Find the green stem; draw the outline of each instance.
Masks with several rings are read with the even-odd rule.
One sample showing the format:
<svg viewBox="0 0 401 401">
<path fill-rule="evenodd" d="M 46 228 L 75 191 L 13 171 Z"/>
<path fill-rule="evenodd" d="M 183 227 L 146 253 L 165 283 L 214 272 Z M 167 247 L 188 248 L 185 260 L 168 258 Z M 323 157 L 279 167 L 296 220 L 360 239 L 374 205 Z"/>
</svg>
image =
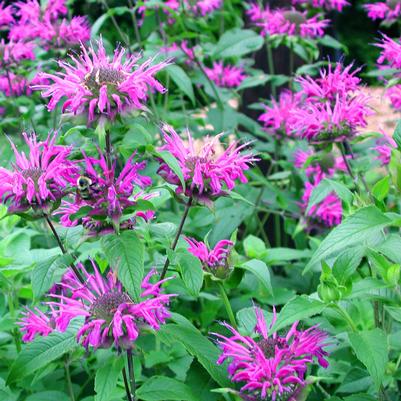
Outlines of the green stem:
<svg viewBox="0 0 401 401">
<path fill-rule="evenodd" d="M 126 46 L 130 47 L 129 39 L 128 35 L 124 34 L 121 30 L 113 14 L 113 12 L 109 7 L 106 1 L 107 0 L 102 0 L 102 2 L 107 11 L 108 15 L 109 14 L 113 24 Z"/>
<path fill-rule="evenodd" d="M 125 366 L 122 370 L 124 385 L 128 401 L 133 401 L 132 398 L 128 381 L 126 370 Z"/>
<path fill-rule="evenodd" d="M 184 213 L 182 217 L 174 239 L 171 248 L 172 251 L 174 251 L 177 245 L 180 236 L 183 230 L 184 224 L 188 215 L 193 200 L 192 196 L 190 196 L 185 207 Z M 160 279 L 163 280 L 167 272 L 170 262 L 168 257 L 167 257 L 161 274 Z"/>
<path fill-rule="evenodd" d="M 131 396 L 133 401 L 136 401 L 136 394 L 135 396 L 136 390 L 136 386 L 134 368 L 132 350 L 130 347 L 128 350 L 127 348 L 127 355 L 128 367 L 129 377 L 131 392 Z"/>
<path fill-rule="evenodd" d="M 67 386 L 71 401 L 75 401 L 74 391 L 73 390 L 71 376 L 69 366 L 69 362 L 68 357 L 67 357 L 64 362 L 65 376 L 67 384 Z"/>
<path fill-rule="evenodd" d="M 106 146 L 105 151 L 105 155 L 108 169 L 111 170 L 112 166 L 112 159 L 111 155 L 112 151 L 111 142 L 111 138 L 110 131 L 108 130 L 106 130 L 105 143 Z"/>
<path fill-rule="evenodd" d="M 274 78 L 275 72 L 273 53 L 271 46 L 267 38 L 266 43 L 267 58 L 269 74 L 270 75 Z M 274 81 L 272 78 L 270 85 L 273 98 L 277 98 L 277 93 L 275 83 L 274 85 Z"/>
<path fill-rule="evenodd" d="M 223 283 L 220 281 L 218 281 L 218 284 L 222 299 L 232 327 L 237 328 L 236 320 L 228 298 Z"/>
</svg>

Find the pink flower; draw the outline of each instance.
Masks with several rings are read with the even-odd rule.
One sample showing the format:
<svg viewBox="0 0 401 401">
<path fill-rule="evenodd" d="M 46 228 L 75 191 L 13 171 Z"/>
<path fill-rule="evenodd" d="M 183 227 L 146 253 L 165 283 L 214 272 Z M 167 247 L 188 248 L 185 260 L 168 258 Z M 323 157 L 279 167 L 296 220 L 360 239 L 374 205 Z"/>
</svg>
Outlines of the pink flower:
<svg viewBox="0 0 401 401">
<path fill-rule="evenodd" d="M 166 46 L 162 48 L 163 53 L 164 53 L 169 56 L 173 53 L 178 52 L 182 52 L 186 57 L 187 58 L 186 63 L 189 63 L 194 60 L 195 57 L 194 48 L 189 47 L 188 42 L 187 40 L 184 40 L 179 44 L 175 42 L 170 45 L 171 46 Z"/>
<path fill-rule="evenodd" d="M 92 260 L 93 273 L 89 273 L 81 263 L 77 265 L 85 278 L 85 283 L 81 284 L 72 271 L 68 271 L 66 279 L 61 281 L 58 285 L 63 289 L 61 294 L 48 294 L 54 300 L 47 303 L 51 307 L 55 330 L 63 332 L 67 329 L 72 319 L 81 316 L 85 318 L 84 323 L 77 333 L 77 340 L 86 348 L 90 347 L 97 348 L 101 347 L 105 348 L 109 347 L 114 343 L 116 347 L 124 348 L 131 348 L 136 340 L 145 329 L 159 330 L 160 326 L 170 315 L 167 309 L 170 299 L 175 294 L 163 294 L 160 287 L 168 278 L 151 284 L 151 279 L 156 273 L 155 269 L 151 270 L 142 281 L 142 287 L 143 291 L 138 302 L 134 302 L 117 279 L 115 274 L 110 271 L 105 279 L 101 274 L 96 264 Z M 45 316 L 40 315 L 41 321 L 46 322 Z M 26 341 L 30 341 L 33 336 L 27 336 Z M 23 323 L 23 330 L 29 328 Z M 40 330 L 36 329 L 36 333 L 41 334 Z M 28 323 L 34 320 L 32 316 Z"/>
<path fill-rule="evenodd" d="M 293 8 L 289 9 L 277 9 L 271 10 L 268 5 L 264 9 L 254 4 L 247 12 L 251 20 L 257 26 L 261 28 L 261 35 L 264 36 L 280 35 L 297 36 L 308 38 L 313 38 L 325 35 L 323 30 L 329 26 L 329 20 L 325 19 L 324 20 L 320 14 L 308 18 L 307 11 L 301 12 Z"/>
<path fill-rule="evenodd" d="M 397 69 L 401 69 L 401 44 L 397 41 L 390 38 L 386 35 L 382 34 L 382 39 L 380 43 L 376 44 L 376 46 L 382 49 L 379 57 L 377 61 L 378 64 L 385 65 L 391 68 Z"/>
<path fill-rule="evenodd" d="M 224 195 L 226 190 L 232 190 L 235 186 L 235 181 L 239 180 L 243 183 L 248 182 L 243 172 L 248 170 L 251 163 L 257 160 L 252 154 L 244 154 L 240 152 L 249 145 L 248 143 L 238 146 L 236 142 L 231 143 L 225 150 L 219 142 L 221 134 L 212 138 L 206 137 L 202 143 L 197 143 L 187 130 L 188 141 L 184 142 L 171 126 L 165 125 L 162 127 L 165 144 L 159 149 L 168 151 L 176 158 L 183 175 L 186 186 L 186 196 L 193 196 L 199 200 L 206 201 L 215 197 Z M 182 194 L 183 190 L 179 178 L 170 168 L 166 163 L 162 162 L 158 172 L 167 182 L 178 186 L 177 192 Z"/>
<path fill-rule="evenodd" d="M 401 109 L 401 84 L 397 84 L 388 88 L 386 91 L 386 95 L 390 100 L 393 107 L 398 110 Z"/>
<path fill-rule="evenodd" d="M 6 43 L 3 38 L 0 42 L 0 55 L 1 59 L 0 64 L 5 65 L 16 64 L 23 60 L 35 60 L 34 47 L 34 43 L 30 42 L 11 42 Z"/>
<path fill-rule="evenodd" d="M 23 136 L 29 148 L 29 154 L 28 158 L 24 152 L 19 152 L 13 143 L 10 141 L 16 160 L 11 171 L 0 166 L 0 192 L 3 202 L 11 201 L 11 210 L 24 210 L 30 207 L 42 209 L 48 207 L 50 203 L 58 200 L 65 195 L 68 186 L 75 183 L 77 175 L 77 168 L 68 158 L 71 151 L 70 147 L 55 145 L 56 133 L 47 137 L 46 141 L 38 142 L 35 133 L 30 136 L 23 132 Z"/>
<path fill-rule="evenodd" d="M 276 400 L 283 399 L 294 400 L 306 384 L 305 377 L 309 365 L 313 364 L 315 359 L 325 369 L 328 365 L 326 358 L 327 352 L 323 349 L 326 345 L 327 335 L 315 326 L 305 330 L 297 329 L 298 322 L 294 323 L 286 335 L 268 334 L 276 320 L 276 312 L 273 308 L 273 321 L 268 328 L 261 308 L 256 308 L 257 323 L 255 328 L 256 338 L 241 335 L 237 330 L 225 323 L 222 324 L 233 334 L 230 338 L 219 334 L 215 334 L 218 338 L 218 345 L 223 352 L 216 363 L 220 364 L 229 359 L 228 372 L 232 381 L 241 383 L 241 394 L 245 399 Z"/>
<path fill-rule="evenodd" d="M 317 204 L 311 207 L 309 211 L 307 212 L 307 216 L 312 219 L 329 227 L 335 226 L 340 224 L 342 219 L 342 205 L 341 201 L 335 193 L 331 193 Z M 308 206 L 310 197 L 314 188 L 316 188 L 322 179 L 323 177 L 317 176 L 313 183 L 307 182 L 305 184 L 305 189 L 302 198 L 303 203 L 302 207 L 305 211 Z"/>
<path fill-rule="evenodd" d="M 342 11 L 344 7 L 348 6 L 351 4 L 346 0 L 292 0 L 292 4 L 296 5 L 298 4 L 302 4 L 309 5 L 316 8 L 323 8 L 330 11 L 331 10 L 336 10 L 340 12 Z"/>
<path fill-rule="evenodd" d="M 203 16 L 205 16 L 222 7 L 223 0 L 198 0 L 193 7 L 197 13 L 199 13 Z"/>
<path fill-rule="evenodd" d="M 368 4 L 363 5 L 367 12 L 369 17 L 373 20 L 380 19 L 384 20 L 384 22 L 388 23 L 392 23 L 396 21 L 399 16 L 401 16 L 401 1 L 393 0 L 387 0 L 384 2 L 380 2 Z"/>
<path fill-rule="evenodd" d="M 288 90 L 284 90 L 280 93 L 278 101 L 272 99 L 269 106 L 265 106 L 265 112 L 257 119 L 262 122 L 267 132 L 271 135 L 275 135 L 279 137 L 291 137 L 292 135 L 291 127 L 289 123 L 292 111 L 298 104 L 300 100 L 300 96 Z"/>
<path fill-rule="evenodd" d="M 211 273 L 215 276 L 223 279 L 227 277 L 230 272 L 230 267 L 228 263 L 228 259 L 232 248 L 235 244 L 229 240 L 222 240 L 217 243 L 213 249 L 209 249 L 207 245 L 203 242 L 197 241 L 192 238 L 186 237 L 185 239 L 189 245 L 188 251 L 195 256 L 201 261 L 204 270 Z"/>
<path fill-rule="evenodd" d="M 9 26 L 11 24 L 15 22 L 13 15 L 12 5 L 5 6 L 7 5 L 3 2 L 5 1 L 0 1 L 0 28 L 5 26 Z"/>
<path fill-rule="evenodd" d="M 80 43 L 84 43 L 90 40 L 91 34 L 91 28 L 87 19 L 81 16 L 77 16 L 68 21 L 65 18 L 62 22 L 59 28 L 59 39 L 61 39 L 60 45 L 65 44 L 70 45 L 74 45 Z"/>
<path fill-rule="evenodd" d="M 319 78 L 301 77 L 296 80 L 302 86 L 299 94 L 303 99 L 299 106 L 292 109 L 289 124 L 295 135 L 315 143 L 326 141 L 340 141 L 355 134 L 358 128 L 366 126 L 366 117 L 373 113 L 368 106 L 369 97 L 360 90 L 360 80 L 355 74 L 358 70 L 350 72 L 352 65 L 344 67 L 338 62 L 334 70 L 329 66 L 327 70 L 321 70 Z"/>
<path fill-rule="evenodd" d="M 61 215 L 61 223 L 65 226 L 69 227 L 77 225 L 81 219 L 73 216 L 83 207 L 86 215 L 82 218 L 82 224 L 92 234 L 104 234 L 122 229 L 131 229 L 135 227 L 137 217 L 147 220 L 153 218 L 153 211 L 135 210 L 140 200 L 147 200 L 157 195 L 157 193 L 149 194 L 143 194 L 142 189 L 151 185 L 151 178 L 138 173 L 146 167 L 146 162 L 134 162 L 134 154 L 128 159 L 120 174 L 116 177 L 116 163 L 109 168 L 103 154 L 99 152 L 99 159 L 89 157 L 84 153 L 85 165 L 76 183 L 78 190 L 74 202 L 63 201 L 61 207 L 55 214 Z"/>
<path fill-rule="evenodd" d="M 8 97 L 13 96 L 28 95 L 32 92 L 29 87 L 29 84 L 25 77 L 16 75 L 10 72 L 8 75 L 0 75 L 0 92 L 2 92 Z"/>
<path fill-rule="evenodd" d="M 59 65 L 66 71 L 53 74 L 42 73 L 42 76 L 53 82 L 49 85 L 39 85 L 34 88 L 42 90 L 42 97 L 52 97 L 47 108 L 52 111 L 59 102 L 63 103 L 62 110 L 76 114 L 87 113 L 89 122 L 93 121 L 97 115 L 112 119 L 118 114 L 130 109 L 143 109 L 148 96 L 149 90 L 155 90 L 161 93 L 165 93 L 165 88 L 153 77 L 156 73 L 168 65 L 169 61 L 151 65 L 154 59 L 149 59 L 140 65 L 136 64 L 140 56 L 128 55 L 123 62 L 125 48 L 116 49 L 113 57 L 111 60 L 106 53 L 102 40 L 98 40 L 96 49 L 91 45 L 88 50 L 81 45 L 82 52 L 79 57 L 71 56 L 74 65 L 59 61 Z M 66 100 L 62 100 L 65 96 Z"/>
<path fill-rule="evenodd" d="M 391 158 L 392 150 L 397 148 L 397 145 L 395 141 L 390 137 L 384 134 L 383 135 L 382 137 L 377 139 L 376 142 L 376 146 L 372 148 L 378 153 L 378 154 L 379 155 L 375 158 L 381 162 L 382 166 L 384 166 L 390 163 Z"/>
<path fill-rule="evenodd" d="M 224 66 L 222 62 L 213 62 L 213 68 L 204 68 L 207 75 L 217 86 L 231 88 L 238 87 L 246 77 L 244 69 L 241 67 L 237 67 L 232 65 L 228 65 Z"/>
<path fill-rule="evenodd" d="M 50 317 L 37 308 L 34 308 L 34 310 L 29 310 L 27 307 L 26 311 L 22 312 L 22 317 L 18 323 L 21 327 L 21 331 L 23 332 L 22 340 L 25 342 L 30 342 L 34 340 L 37 334 L 38 335 L 46 337 L 54 330 L 54 319 L 51 315 Z"/>
</svg>

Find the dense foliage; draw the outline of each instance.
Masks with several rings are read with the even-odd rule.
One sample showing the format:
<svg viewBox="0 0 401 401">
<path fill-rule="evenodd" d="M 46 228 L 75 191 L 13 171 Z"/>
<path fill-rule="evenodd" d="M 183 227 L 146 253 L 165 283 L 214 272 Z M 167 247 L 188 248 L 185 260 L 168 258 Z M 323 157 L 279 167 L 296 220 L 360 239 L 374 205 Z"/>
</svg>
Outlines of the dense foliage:
<svg viewBox="0 0 401 401">
<path fill-rule="evenodd" d="M 291 6 L 277 7 L 237 0 L 185 0 L 107 1 L 24 0 L 0 3 L 0 147 L 0 401 L 169 401 L 235 401 L 397 401 L 401 393 L 401 203 L 401 123 L 392 128 L 370 124 L 376 112 L 365 79 L 379 84 L 394 117 L 401 107 L 401 43 L 394 35 L 401 20 L 401 0 L 351 4 L 346 0 L 293 0 Z M 340 23 L 352 19 L 352 9 L 374 22 L 358 37 L 339 43 L 346 30 L 336 30 Z M 362 38 L 369 66 L 362 69 L 353 64 L 353 50 Z M 368 33 L 378 23 L 381 31 Z"/>
</svg>

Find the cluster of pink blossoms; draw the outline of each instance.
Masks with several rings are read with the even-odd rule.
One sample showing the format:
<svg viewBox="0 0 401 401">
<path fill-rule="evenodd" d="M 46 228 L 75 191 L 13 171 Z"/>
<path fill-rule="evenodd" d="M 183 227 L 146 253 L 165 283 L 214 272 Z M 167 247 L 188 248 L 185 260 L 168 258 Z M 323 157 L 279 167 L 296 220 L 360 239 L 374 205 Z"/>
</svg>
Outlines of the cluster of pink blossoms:
<svg viewBox="0 0 401 401">
<path fill-rule="evenodd" d="M 217 362 L 220 364 L 229 359 L 228 372 L 232 381 L 241 383 L 241 394 L 245 399 L 254 400 L 279 400 L 296 401 L 297 397 L 306 384 L 305 375 L 309 365 L 314 364 L 315 358 L 322 367 L 326 368 L 329 364 L 325 358 L 327 352 L 323 350 L 326 345 L 327 335 L 315 326 L 305 330 L 297 329 L 298 322 L 294 323 L 286 335 L 282 337 L 276 333 L 269 333 L 276 320 L 276 313 L 273 309 L 273 319 L 268 329 L 262 309 L 256 308 L 257 323 L 254 331 L 259 335 L 256 339 L 249 336 L 242 335 L 232 327 L 227 324 L 222 324 L 232 333 L 231 337 L 215 334 L 218 338 L 218 344 L 223 352 Z"/>
<path fill-rule="evenodd" d="M 234 88 L 239 86 L 246 77 L 244 69 L 241 67 L 237 67 L 233 65 L 228 65 L 224 66 L 222 62 L 213 62 L 212 68 L 205 68 L 205 71 L 208 77 L 219 87 Z"/>
<path fill-rule="evenodd" d="M 188 196 L 195 197 L 198 201 L 208 203 L 216 197 L 225 195 L 227 190 L 230 191 L 235 187 L 235 181 L 239 180 L 243 183 L 248 182 L 243 172 L 249 169 L 251 163 L 257 160 L 254 155 L 241 153 L 242 150 L 248 146 L 248 144 L 239 145 L 235 142 L 231 143 L 225 150 L 219 142 L 220 134 L 212 138 L 206 137 L 200 144 L 196 142 L 187 131 L 188 141 L 186 142 L 178 135 L 172 127 L 168 125 L 164 125 L 162 129 L 165 144 L 159 149 L 168 151 L 176 158 L 183 175 L 185 183 L 185 192 L 179 178 L 165 162 L 161 161 L 161 165 L 157 171 L 167 182 L 177 186 L 176 193 L 184 193 Z"/>
<path fill-rule="evenodd" d="M 136 211 L 138 201 L 151 199 L 155 194 L 144 194 L 142 190 L 146 187 L 150 186 L 152 182 L 150 177 L 140 175 L 139 172 L 146 167 L 146 162 L 134 162 L 134 154 L 129 158 L 118 176 L 116 176 L 116 163 L 109 167 L 103 154 L 99 152 L 99 158 L 88 157 L 83 151 L 85 165 L 77 181 L 78 190 L 73 202 L 63 200 L 60 209 L 54 214 L 61 215 L 61 224 L 67 227 L 75 226 L 81 222 L 83 227 L 87 229 L 89 234 L 95 235 L 118 231 L 122 229 L 134 229 L 137 218 L 142 218 L 147 221 L 153 217 L 153 211 Z M 81 210 L 85 210 L 84 217 L 74 217 Z"/>
<path fill-rule="evenodd" d="M 383 133 L 383 136 L 377 139 L 376 142 L 376 146 L 372 148 L 377 154 L 377 155 L 376 159 L 380 161 L 381 165 L 384 166 L 390 163 L 391 158 L 392 150 L 397 148 L 397 145 L 393 138 Z"/>
<path fill-rule="evenodd" d="M 12 6 L 10 5 L 6 5 L 4 1 L 0 1 L 0 28 L 6 27 L 15 22 Z"/>
<path fill-rule="evenodd" d="M 329 65 L 328 70 L 320 70 L 320 77 L 314 79 L 310 76 L 297 78 L 297 82 L 302 86 L 299 94 L 302 98 L 302 102 L 292 110 L 290 121 L 291 130 L 295 136 L 308 139 L 311 143 L 318 143 L 326 141 L 340 141 L 355 135 L 358 128 L 367 126 L 366 117 L 373 113 L 368 105 L 369 97 L 362 92 L 360 85 L 361 80 L 356 76 L 357 70 L 351 72 L 352 65 L 344 67 L 341 63 L 337 63 L 334 69 Z"/>
<path fill-rule="evenodd" d="M 80 16 L 67 20 L 65 17 L 68 11 L 66 4 L 66 0 L 52 0 L 48 1 L 46 6 L 43 10 L 38 0 L 27 0 L 26 2 L 22 1 L 15 2 L 15 24 L 10 25 L 9 39 L 15 41 L 27 41 L 39 39 L 44 46 L 65 46 L 78 45 L 79 43 L 88 41 L 90 38 L 90 27 L 86 18 Z"/>
<path fill-rule="evenodd" d="M 390 24 L 396 22 L 401 15 L 401 1 L 397 0 L 387 0 L 385 1 L 381 1 L 374 3 L 365 4 L 364 7 L 367 12 L 369 18 L 373 20 L 379 19 L 386 23 Z"/>
<path fill-rule="evenodd" d="M 292 4 L 296 5 L 300 4 L 303 5 L 307 5 L 311 6 L 315 8 L 323 8 L 330 11 L 331 10 L 336 10 L 340 12 L 342 11 L 344 7 L 348 6 L 351 4 L 346 0 L 292 0 Z"/>
<path fill-rule="evenodd" d="M 377 61 L 379 65 L 380 69 L 384 70 L 389 69 L 396 69 L 401 70 L 401 45 L 399 41 L 394 40 L 383 34 L 381 42 L 375 45 L 381 49 L 380 55 Z M 390 99 L 392 106 L 398 110 L 401 109 L 401 84 L 395 84 L 386 89 L 386 96 Z M 396 72 L 391 74 L 391 78 L 396 77 L 399 79 L 401 78 L 401 72 Z"/>
<path fill-rule="evenodd" d="M 29 148 L 29 153 L 28 158 L 24 152 L 19 152 L 13 143 L 10 140 L 16 159 L 11 171 L 0 166 L 0 195 L 3 202 L 11 202 L 10 211 L 24 211 L 31 207 L 34 209 L 46 209 L 51 208 L 51 204 L 65 196 L 69 186 L 75 184 L 77 178 L 78 168 L 68 158 L 71 152 L 71 148 L 63 146 L 55 145 L 56 134 L 48 136 L 47 140 L 38 142 L 35 134 L 30 135 L 23 133 L 24 139 Z"/>
<path fill-rule="evenodd" d="M 46 336 L 54 330 L 64 332 L 68 327 L 73 319 L 77 317 L 84 317 L 85 321 L 77 333 L 77 340 L 86 348 L 108 348 L 114 344 L 117 348 L 129 349 L 142 331 L 148 329 L 158 330 L 170 315 L 167 309 L 170 299 L 175 294 L 162 294 L 161 285 L 170 278 L 153 283 L 149 280 L 157 273 L 152 269 L 142 281 L 142 291 L 140 302 L 134 302 L 117 279 L 114 273 L 110 271 L 105 279 L 101 274 L 97 266 L 92 261 L 93 273 L 89 273 L 82 264 L 76 265 L 84 275 L 85 283 L 81 283 L 75 275 L 72 270 L 67 271 L 62 280 L 57 286 L 60 291 L 56 292 L 52 291 L 48 296 L 53 300 L 48 302 L 49 312 L 45 313 L 37 309 L 25 311 L 20 323 L 23 334 L 23 341 L 33 341 L 36 335 Z"/>
<path fill-rule="evenodd" d="M 266 131 L 266 132 L 279 138 L 288 137 L 292 137 L 292 128 L 290 122 L 292 110 L 294 110 L 299 104 L 301 98 L 300 93 L 294 93 L 289 90 L 283 90 L 280 94 L 278 100 L 272 99 L 269 106 L 265 106 L 265 112 L 261 114 L 258 120 L 262 122 Z"/>
<path fill-rule="evenodd" d="M 188 251 L 195 256 L 201 261 L 204 270 L 212 274 L 218 278 L 224 279 L 230 274 L 230 267 L 228 264 L 228 258 L 234 243 L 229 240 L 222 240 L 217 243 L 213 249 L 210 249 L 204 242 L 196 241 L 195 239 L 187 237 L 185 239 L 189 245 Z"/>
<path fill-rule="evenodd" d="M 300 36 L 306 38 L 316 38 L 324 35 L 324 30 L 329 26 L 329 20 L 323 18 L 323 16 L 319 14 L 309 17 L 307 11 L 299 11 L 294 8 L 288 9 L 272 9 L 267 5 L 264 9 L 258 4 L 254 3 L 247 9 L 247 14 L 250 19 L 257 27 L 261 28 L 261 35 L 264 36 L 280 35 L 295 36 Z"/>
<path fill-rule="evenodd" d="M 59 102 L 63 103 L 62 110 L 76 114 L 86 113 L 90 123 L 98 116 L 103 116 L 112 120 L 117 114 L 134 109 L 143 109 L 143 102 L 147 99 L 149 90 L 153 90 L 164 93 L 165 89 L 154 76 L 159 71 L 168 65 L 168 61 L 152 65 L 154 59 L 149 59 L 139 65 L 140 55 L 127 55 L 124 60 L 125 48 L 117 48 L 112 59 L 108 56 L 101 40 L 99 40 L 95 49 L 91 44 L 88 51 L 82 44 L 80 57 L 71 56 L 74 65 L 62 61 L 58 63 L 65 71 L 54 74 L 42 73 L 41 77 L 50 80 L 49 84 L 36 85 L 34 89 L 42 90 L 42 97 L 51 97 L 48 106 L 48 110 L 53 110 Z"/>
<path fill-rule="evenodd" d="M 294 161 L 295 168 L 303 168 L 307 165 L 305 172 L 308 180 L 305 184 L 305 189 L 302 198 L 301 208 L 306 214 L 311 223 L 315 222 L 323 224 L 329 227 L 340 224 L 342 219 L 342 204 L 340 198 L 333 192 L 317 204 L 312 207 L 307 211 L 310 198 L 313 191 L 320 183 L 324 178 L 333 176 L 338 171 L 346 172 L 346 167 L 342 157 L 335 157 L 330 153 L 326 153 L 318 155 L 318 160 L 315 160 L 311 163 L 307 163 L 309 158 L 315 154 L 311 151 L 306 151 L 298 150 L 295 154 Z M 308 225 L 312 227 L 313 223 Z"/>
</svg>

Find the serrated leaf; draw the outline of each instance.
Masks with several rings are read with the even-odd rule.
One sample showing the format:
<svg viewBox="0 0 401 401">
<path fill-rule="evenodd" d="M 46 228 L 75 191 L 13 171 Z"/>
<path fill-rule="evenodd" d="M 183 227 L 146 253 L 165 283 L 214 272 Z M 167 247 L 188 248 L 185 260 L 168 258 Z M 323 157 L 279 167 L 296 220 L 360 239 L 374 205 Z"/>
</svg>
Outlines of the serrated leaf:
<svg viewBox="0 0 401 401">
<path fill-rule="evenodd" d="M 242 264 L 238 267 L 242 268 L 250 272 L 255 275 L 263 287 L 270 295 L 274 293 L 271 285 L 271 280 L 269 268 L 267 267 L 266 263 L 260 260 L 256 259 L 252 259 Z"/>
<path fill-rule="evenodd" d="M 349 333 L 349 337 L 351 345 L 358 359 L 365 365 L 373 380 L 378 389 L 382 383 L 388 358 L 387 338 L 382 329 L 374 328 L 376 329 Z"/>
<path fill-rule="evenodd" d="M 101 241 L 102 248 L 113 270 L 116 271 L 119 279 L 127 290 L 135 300 L 139 300 L 141 291 L 141 287 L 144 271 L 144 248 L 143 244 L 134 231 L 124 231 L 119 235 L 114 234 L 103 237 Z"/>
<path fill-rule="evenodd" d="M 298 321 L 312 316 L 321 313 L 326 306 L 325 303 L 319 300 L 311 298 L 305 295 L 301 295 L 303 296 L 298 296 L 289 301 L 282 309 L 279 314 L 276 322 L 272 328 L 273 331 L 277 331 Z"/>
<path fill-rule="evenodd" d="M 145 381 L 137 391 L 138 398 L 144 401 L 155 401 L 174 400 L 197 401 L 200 399 L 198 397 L 188 385 L 172 378 L 161 376 L 154 376 Z"/>
<path fill-rule="evenodd" d="M 321 243 L 304 269 L 304 273 L 308 271 L 313 267 L 319 264 L 323 260 L 334 254 L 351 247 L 362 244 L 369 246 L 375 245 L 383 235 L 382 232 L 383 228 L 391 224 L 391 219 L 374 206 L 369 206 L 359 210 L 354 214 L 345 219 L 339 226 L 335 227 L 325 239 Z"/>
<path fill-rule="evenodd" d="M 46 337 L 38 337 L 32 342 L 23 346 L 22 350 L 12 365 L 7 378 L 7 383 L 11 383 L 23 378 L 39 369 L 73 349 L 77 346 L 76 337 L 77 332 L 82 324 L 80 320 L 74 320 L 70 325 L 66 331 L 62 333 L 54 331 Z"/>
<path fill-rule="evenodd" d="M 171 65 L 166 68 L 166 70 L 174 82 L 177 86 L 192 102 L 192 104 L 195 104 L 195 98 L 192 84 L 191 80 L 183 69 L 177 65 Z"/>
<path fill-rule="evenodd" d="M 95 381 L 94 387 L 96 394 L 95 401 L 106 401 L 110 400 L 110 397 L 117 386 L 117 382 L 120 375 L 124 366 L 124 360 L 122 356 L 115 356 L 113 355 L 102 367 L 96 370 Z"/>
<path fill-rule="evenodd" d="M 182 279 L 184 283 L 190 294 L 194 296 L 198 296 L 203 283 L 203 272 L 202 268 L 201 263 L 198 258 L 193 255 L 189 253 L 185 253 L 178 256 L 178 263 Z"/>
</svg>

